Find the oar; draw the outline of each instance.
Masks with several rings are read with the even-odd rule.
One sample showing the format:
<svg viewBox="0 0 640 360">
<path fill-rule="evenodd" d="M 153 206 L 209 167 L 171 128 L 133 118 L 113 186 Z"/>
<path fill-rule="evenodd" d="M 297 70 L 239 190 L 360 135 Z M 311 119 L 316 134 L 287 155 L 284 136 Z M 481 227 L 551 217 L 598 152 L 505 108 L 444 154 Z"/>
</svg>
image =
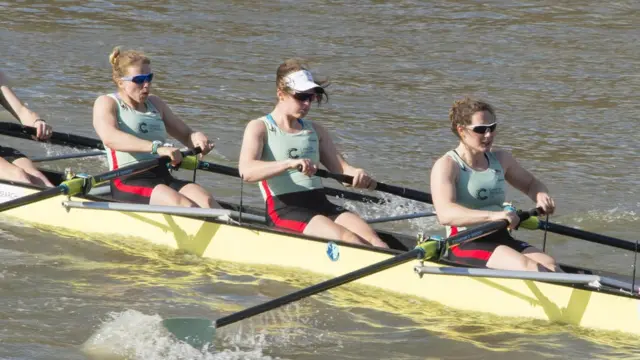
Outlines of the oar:
<svg viewBox="0 0 640 360">
<path fill-rule="evenodd" d="M 383 199 L 373 196 L 331 188 L 324 188 L 325 195 L 336 196 L 349 200 L 364 202 L 370 202 L 380 204 L 387 202 Z M 199 161 L 197 169 L 200 170 L 240 178 L 240 176 L 238 168 L 223 165 L 205 161 Z"/>
<path fill-rule="evenodd" d="M 549 231 L 549 232 L 572 237 L 595 243 L 636 252 L 636 243 L 630 241 L 599 234 L 578 229 L 554 223 L 541 220 L 537 218 L 532 218 L 522 224 L 524 228 L 531 229 L 537 229 Z"/>
<path fill-rule="evenodd" d="M 165 165 L 170 161 L 170 157 L 162 157 L 144 161 L 100 174 L 94 176 L 80 177 L 68 180 L 63 182 L 58 186 L 25 196 L 0 204 L 0 212 L 6 211 L 18 207 L 54 197 L 60 194 L 70 195 L 74 195 L 88 192 L 91 188 L 100 184 L 116 178 L 141 172 L 158 166 Z M 199 147 L 195 150 L 190 150 L 182 153 L 184 158 L 188 159 L 190 155 L 200 152 Z"/>
<path fill-rule="evenodd" d="M 105 149 L 103 143 L 98 139 L 54 131 L 51 137 L 47 142 L 58 145 L 69 146 L 79 146 L 83 147 L 103 150 Z M 14 123 L 4 122 L 0 122 L 0 134 L 15 137 L 33 140 L 33 138 L 36 134 L 36 129 L 32 127 L 22 125 Z"/>
<path fill-rule="evenodd" d="M 413 259 L 426 260 L 440 256 L 443 244 L 454 246 L 485 236 L 507 227 L 508 223 L 505 219 L 481 225 L 477 227 L 463 231 L 446 239 L 444 243 L 437 241 L 428 241 L 418 245 L 412 250 L 388 259 L 311 286 L 292 293 L 218 319 L 214 321 L 203 318 L 170 318 L 162 321 L 163 326 L 178 339 L 185 342 L 198 349 L 202 349 L 205 344 L 212 344 L 216 329 L 271 310 L 354 281 L 404 263 Z M 518 212 L 523 221 L 530 216 L 538 213 L 535 209 L 528 212 Z"/>
<path fill-rule="evenodd" d="M 40 162 L 60 160 L 77 158 L 81 158 L 105 155 L 106 153 L 105 151 L 97 150 L 99 151 L 83 152 L 84 153 L 64 154 L 51 156 L 33 157 L 29 158 L 33 162 Z"/>
<path fill-rule="evenodd" d="M 432 204 L 432 199 L 431 194 L 416 190 L 398 186 L 385 184 L 378 181 L 374 190 L 380 191 L 417 201 Z M 352 176 L 341 174 L 331 173 L 323 169 L 318 169 L 314 175 L 325 178 L 331 178 L 343 183 L 347 183 L 351 184 L 353 180 Z"/>
<path fill-rule="evenodd" d="M 418 212 L 415 213 L 399 215 L 383 217 L 367 219 L 364 220 L 369 224 L 396 221 L 412 219 L 426 217 L 432 217 L 437 215 L 433 212 Z"/>
</svg>

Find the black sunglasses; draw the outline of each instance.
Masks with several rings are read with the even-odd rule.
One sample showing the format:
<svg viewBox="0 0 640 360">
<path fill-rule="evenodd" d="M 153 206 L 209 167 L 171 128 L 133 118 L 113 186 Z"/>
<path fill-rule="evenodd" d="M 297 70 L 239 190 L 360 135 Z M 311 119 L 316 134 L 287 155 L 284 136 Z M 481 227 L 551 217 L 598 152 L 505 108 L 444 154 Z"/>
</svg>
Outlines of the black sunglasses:
<svg viewBox="0 0 640 360">
<path fill-rule="evenodd" d="M 314 93 L 308 92 L 297 92 L 291 95 L 295 98 L 295 99 L 301 102 L 311 101 L 315 101 L 321 98 L 321 96 L 325 93 L 323 88 L 319 87 L 316 87 Z"/>
<path fill-rule="evenodd" d="M 495 131 L 497 127 L 497 123 L 493 122 L 495 123 L 488 124 L 472 125 L 467 126 L 467 128 L 478 134 L 485 134 L 487 131 L 491 133 Z"/>
</svg>

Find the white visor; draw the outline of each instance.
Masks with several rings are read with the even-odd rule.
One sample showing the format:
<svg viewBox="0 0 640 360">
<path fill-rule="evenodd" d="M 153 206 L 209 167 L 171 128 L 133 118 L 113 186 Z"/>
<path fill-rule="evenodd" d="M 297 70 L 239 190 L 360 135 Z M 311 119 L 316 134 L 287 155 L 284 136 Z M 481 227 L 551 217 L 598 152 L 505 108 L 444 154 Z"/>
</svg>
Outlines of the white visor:
<svg viewBox="0 0 640 360">
<path fill-rule="evenodd" d="M 306 70 L 302 70 L 291 73 L 285 77 L 285 84 L 291 89 L 296 92 L 305 92 L 311 89 L 316 88 L 321 88 L 321 86 L 314 82 L 313 78 L 310 72 Z"/>
</svg>

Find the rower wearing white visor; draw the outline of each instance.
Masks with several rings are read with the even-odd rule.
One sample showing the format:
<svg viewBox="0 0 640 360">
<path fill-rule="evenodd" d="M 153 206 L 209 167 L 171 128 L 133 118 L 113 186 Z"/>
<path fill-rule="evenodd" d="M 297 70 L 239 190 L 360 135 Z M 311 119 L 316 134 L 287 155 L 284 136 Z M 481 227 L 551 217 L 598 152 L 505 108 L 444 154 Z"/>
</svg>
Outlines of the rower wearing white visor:
<svg viewBox="0 0 640 360">
<path fill-rule="evenodd" d="M 268 218 L 273 225 L 303 234 L 345 241 L 351 243 L 388 247 L 368 224 L 356 214 L 329 201 L 324 193 L 321 178 L 314 176 L 318 164 L 322 164 L 331 172 L 353 176 L 352 186 L 356 188 L 373 188 L 377 184 L 364 170 L 349 165 L 338 151 L 327 130 L 317 122 L 305 119 L 314 101 L 320 104 L 329 100 L 323 82 L 317 82 L 300 59 L 288 59 L 278 67 L 276 81 L 277 103 L 271 113 L 249 122 L 245 130 L 239 161 L 239 171 L 246 182 L 258 182 L 267 207 Z"/>
</svg>

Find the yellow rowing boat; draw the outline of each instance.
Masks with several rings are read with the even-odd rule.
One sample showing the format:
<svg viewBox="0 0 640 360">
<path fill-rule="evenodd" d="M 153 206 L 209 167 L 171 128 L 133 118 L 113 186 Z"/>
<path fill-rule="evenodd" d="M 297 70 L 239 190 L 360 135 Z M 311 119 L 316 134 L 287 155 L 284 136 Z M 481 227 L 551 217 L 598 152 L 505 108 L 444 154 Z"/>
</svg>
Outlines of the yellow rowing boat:
<svg viewBox="0 0 640 360">
<path fill-rule="evenodd" d="M 377 249 L 284 232 L 265 225 L 263 211 L 225 203 L 225 210 L 195 209 L 129 204 L 114 202 L 107 193 L 70 197 L 59 195 L 5 211 L 3 215 L 44 230 L 82 237 L 112 237 L 141 240 L 192 253 L 205 258 L 247 264 L 274 265 L 334 277 L 387 259 L 411 249 L 416 243 L 416 238 L 399 234 L 380 232 L 380 236 L 391 246 L 391 250 Z M 439 303 L 455 309 L 480 312 L 500 316 L 539 319 L 596 329 L 616 331 L 640 335 L 640 297 L 628 281 L 600 275 L 596 271 L 563 266 L 567 274 L 545 273 L 531 273 L 455 267 L 442 262 L 414 262 L 397 266 L 358 280 L 359 283 L 399 294 L 414 296 Z M 0 180 L 0 203 L 38 192 L 38 188 Z M 61 183 L 63 175 L 54 172 L 45 172 L 54 183 Z"/>
</svg>

